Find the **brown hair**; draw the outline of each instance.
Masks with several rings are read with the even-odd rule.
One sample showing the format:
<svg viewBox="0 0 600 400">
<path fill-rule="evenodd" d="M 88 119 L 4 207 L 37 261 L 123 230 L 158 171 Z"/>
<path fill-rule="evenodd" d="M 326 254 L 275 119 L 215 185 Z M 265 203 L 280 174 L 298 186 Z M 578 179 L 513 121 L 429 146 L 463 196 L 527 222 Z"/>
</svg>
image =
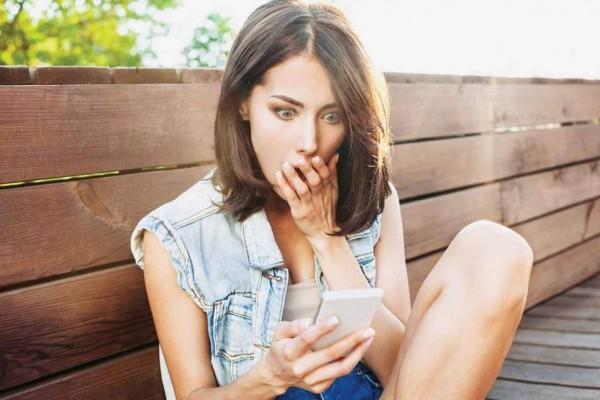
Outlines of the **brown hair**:
<svg viewBox="0 0 600 400">
<path fill-rule="evenodd" d="M 260 84 L 265 72 L 272 67 L 294 56 L 309 55 L 318 60 L 328 72 L 335 99 L 340 108 L 341 117 L 347 133 L 339 150 L 340 157 L 338 163 L 339 199 L 336 212 L 337 222 L 341 229 L 336 235 L 345 235 L 358 232 L 370 226 L 378 213 L 383 211 L 385 199 L 391 192 L 388 183 L 391 144 L 389 132 L 389 96 L 383 74 L 375 71 L 360 41 L 343 12 L 334 5 L 321 3 L 306 3 L 296 0 L 274 0 L 259 7 L 250 15 L 233 43 L 222 78 L 222 87 L 215 122 L 215 146 L 217 169 L 212 181 L 224 193 L 224 200 L 220 207 L 242 221 L 264 206 L 273 189 L 264 177 L 251 144 L 249 124 L 241 119 L 239 108 L 256 84 Z"/>
</svg>

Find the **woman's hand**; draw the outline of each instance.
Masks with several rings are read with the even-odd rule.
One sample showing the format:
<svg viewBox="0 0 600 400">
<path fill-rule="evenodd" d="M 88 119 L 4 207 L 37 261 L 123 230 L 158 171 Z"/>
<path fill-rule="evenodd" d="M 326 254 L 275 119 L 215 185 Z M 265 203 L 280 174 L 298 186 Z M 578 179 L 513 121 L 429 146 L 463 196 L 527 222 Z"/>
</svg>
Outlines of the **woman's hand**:
<svg viewBox="0 0 600 400">
<path fill-rule="evenodd" d="M 336 165 L 339 155 L 335 154 L 326 165 L 321 158 L 317 156 L 310 159 L 302 158 L 297 162 L 297 166 L 306 178 L 305 183 L 290 163 L 284 164 L 283 171 L 276 171 L 276 180 L 290 206 L 292 216 L 299 228 L 311 243 L 327 237 L 326 233 L 334 233 L 340 230 L 336 222 L 336 209 L 338 198 L 338 186 Z"/>
<path fill-rule="evenodd" d="M 322 393 L 332 384 L 334 380 L 351 372 L 355 366 L 363 357 L 373 340 L 374 330 L 370 328 L 359 329 L 326 348 L 312 352 L 311 347 L 320 337 L 335 329 L 338 323 L 337 318 L 331 317 L 314 325 L 308 327 L 310 320 L 297 320 L 290 322 L 281 322 L 277 325 L 270 348 L 266 354 L 262 357 L 257 366 L 263 381 L 274 387 L 277 393 L 284 393 L 290 387 L 299 387 L 314 393 Z"/>
</svg>

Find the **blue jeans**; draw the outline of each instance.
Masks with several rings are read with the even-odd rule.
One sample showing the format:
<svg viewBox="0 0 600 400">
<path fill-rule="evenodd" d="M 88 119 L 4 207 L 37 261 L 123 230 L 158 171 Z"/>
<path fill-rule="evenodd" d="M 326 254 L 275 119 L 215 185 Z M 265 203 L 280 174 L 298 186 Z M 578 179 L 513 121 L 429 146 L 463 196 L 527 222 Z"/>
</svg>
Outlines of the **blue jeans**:
<svg viewBox="0 0 600 400">
<path fill-rule="evenodd" d="M 348 375 L 342 376 L 336 379 L 330 387 L 321 394 L 315 394 L 300 388 L 290 387 L 285 394 L 276 397 L 276 400 L 373 400 L 380 399 L 383 389 L 372 371 L 361 361 L 360 361 Z"/>
</svg>

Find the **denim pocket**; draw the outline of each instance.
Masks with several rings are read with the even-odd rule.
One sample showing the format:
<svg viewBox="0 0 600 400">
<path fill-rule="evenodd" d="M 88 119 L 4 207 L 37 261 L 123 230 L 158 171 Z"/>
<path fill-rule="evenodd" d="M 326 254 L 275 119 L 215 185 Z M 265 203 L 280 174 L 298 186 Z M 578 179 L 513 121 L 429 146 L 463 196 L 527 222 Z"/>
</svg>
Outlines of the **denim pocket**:
<svg viewBox="0 0 600 400">
<path fill-rule="evenodd" d="M 251 297 L 251 293 L 242 292 L 238 292 L 230 295 L 224 299 L 214 302 L 214 308 L 213 319 L 215 354 L 219 356 L 223 357 L 232 362 L 236 362 L 246 359 L 252 359 L 254 352 L 253 346 L 252 315 L 253 301 Z"/>
</svg>

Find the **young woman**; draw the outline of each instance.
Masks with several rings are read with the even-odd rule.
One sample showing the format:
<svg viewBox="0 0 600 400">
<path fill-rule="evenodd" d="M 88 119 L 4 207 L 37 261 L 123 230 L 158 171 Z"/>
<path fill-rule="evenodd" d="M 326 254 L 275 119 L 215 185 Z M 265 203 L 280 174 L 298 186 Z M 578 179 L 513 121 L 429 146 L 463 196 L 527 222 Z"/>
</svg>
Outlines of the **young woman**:
<svg viewBox="0 0 600 400">
<path fill-rule="evenodd" d="M 168 396 L 186 399 L 482 399 L 495 381 L 523 312 L 533 255 L 525 240 L 510 229 L 488 221 L 476 221 L 460 231 L 422 285 L 411 311 L 398 195 L 388 179 L 390 143 L 388 128 L 389 99 L 381 73 L 375 73 L 362 45 L 341 10 L 331 5 L 288 1 L 269 1 L 251 14 L 234 42 L 224 72 L 215 125 L 216 169 L 181 195 L 142 218 L 133 233 L 131 243 L 136 262 L 144 269 L 145 282 L 161 350 L 163 379 Z M 361 329 L 323 350 L 311 351 L 311 344 L 337 326 L 336 318 L 314 324 L 311 320 L 323 291 L 377 286 L 384 290 L 384 299 L 370 328 Z"/>
</svg>

